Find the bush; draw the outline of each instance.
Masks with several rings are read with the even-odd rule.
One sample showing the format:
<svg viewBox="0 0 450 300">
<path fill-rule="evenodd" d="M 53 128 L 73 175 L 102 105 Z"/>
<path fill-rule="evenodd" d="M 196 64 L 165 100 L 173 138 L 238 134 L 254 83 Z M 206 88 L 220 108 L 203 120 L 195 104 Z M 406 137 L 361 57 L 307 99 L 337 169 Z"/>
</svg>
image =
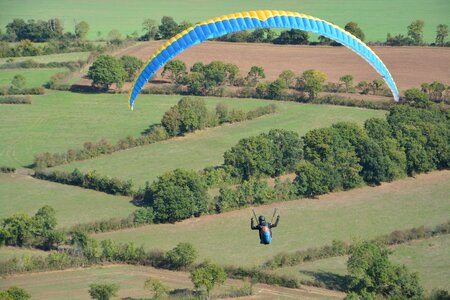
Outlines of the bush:
<svg viewBox="0 0 450 300">
<path fill-rule="evenodd" d="M 102 176 L 93 171 L 83 174 L 77 169 L 76 169 L 70 173 L 63 171 L 36 171 L 34 177 L 40 179 L 66 184 L 78 186 L 89 189 L 91 189 L 115 195 L 120 195 L 129 196 L 134 194 L 132 187 L 133 185 L 131 180 L 125 181 L 115 178 L 111 178 L 107 176 Z"/>
<path fill-rule="evenodd" d="M 116 284 L 90 284 L 89 287 L 89 293 L 92 299 L 103 300 L 108 300 L 112 297 L 117 296 L 117 293 L 120 287 Z"/>
<path fill-rule="evenodd" d="M 5 300 L 26 300 L 31 298 L 31 296 L 25 289 L 14 286 L 9 287 L 6 291 L 0 291 L 0 299 Z"/>
<path fill-rule="evenodd" d="M 160 176 L 145 190 L 144 201 L 154 209 L 155 222 L 173 222 L 182 220 L 194 216 L 198 216 L 207 211 L 208 196 L 206 183 L 203 180 L 200 175 L 193 171 L 188 171 L 178 169 L 168 172 Z"/>
<path fill-rule="evenodd" d="M 167 268 L 172 269 L 180 270 L 189 267 L 194 262 L 198 255 L 196 249 L 189 243 L 179 243 L 177 246 L 167 252 L 164 258 L 164 261 Z"/>
<path fill-rule="evenodd" d="M 0 168 L 0 172 L 3 173 L 14 173 L 16 170 L 17 169 L 13 167 L 9 167 L 3 166 L 1 167 Z"/>
<path fill-rule="evenodd" d="M 31 104 L 31 97 L 29 96 L 20 96 L 22 97 L 14 96 L 1 96 L 0 99 L 0 104 Z"/>
</svg>

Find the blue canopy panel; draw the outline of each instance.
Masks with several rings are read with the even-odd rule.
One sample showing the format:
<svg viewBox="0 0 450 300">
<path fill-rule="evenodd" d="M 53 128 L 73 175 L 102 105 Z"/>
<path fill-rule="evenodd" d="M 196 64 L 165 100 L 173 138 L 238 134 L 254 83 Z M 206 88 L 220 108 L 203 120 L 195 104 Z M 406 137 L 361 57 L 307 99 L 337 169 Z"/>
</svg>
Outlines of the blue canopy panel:
<svg viewBox="0 0 450 300">
<path fill-rule="evenodd" d="M 381 60 L 365 43 L 339 27 L 326 21 L 302 14 L 284 11 L 255 11 L 234 14 L 220 17 L 203 22 L 191 27 L 172 38 L 168 41 L 155 52 L 141 70 L 134 82 L 129 94 L 129 108 L 133 109 L 134 102 L 140 91 L 155 72 L 172 58 L 188 48 L 209 39 L 219 37 L 226 34 L 247 29 L 266 28 L 279 28 L 298 29 L 319 34 L 338 42 L 355 52 L 367 61 L 383 78 L 391 90 L 393 94 L 395 101 L 399 101 L 399 94 L 395 83 L 387 68 Z"/>
</svg>

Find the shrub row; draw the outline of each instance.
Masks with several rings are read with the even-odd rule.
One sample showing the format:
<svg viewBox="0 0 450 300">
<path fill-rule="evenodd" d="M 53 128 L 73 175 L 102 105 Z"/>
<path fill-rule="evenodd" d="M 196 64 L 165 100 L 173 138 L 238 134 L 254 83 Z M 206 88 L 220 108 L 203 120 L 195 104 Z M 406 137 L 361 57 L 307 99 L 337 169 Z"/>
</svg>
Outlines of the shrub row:
<svg viewBox="0 0 450 300">
<path fill-rule="evenodd" d="M 325 104 L 345 106 L 354 107 L 358 107 L 377 110 L 388 110 L 398 104 L 390 100 L 373 100 L 375 101 L 367 100 L 362 100 L 354 99 L 337 95 L 324 95 L 326 96 L 319 97 L 311 101 L 307 101 L 310 103 L 317 104 Z"/>
<path fill-rule="evenodd" d="M 25 88 L 20 88 L 8 87 L 10 88 L 5 87 L 1 87 L 0 90 L 0 95 L 42 95 L 45 93 L 45 89 L 43 87 Z"/>
<path fill-rule="evenodd" d="M 29 96 L 0 96 L 0 104 L 31 104 L 31 97 Z"/>
<path fill-rule="evenodd" d="M 306 262 L 332 257 L 346 255 L 350 253 L 352 245 L 339 241 L 334 240 L 331 245 L 327 245 L 317 248 L 311 248 L 304 250 L 300 250 L 293 253 L 281 253 L 268 260 L 264 264 L 264 268 L 271 269 L 297 265 Z M 450 233 L 450 220 L 432 228 L 428 228 L 423 226 L 415 228 L 394 231 L 389 234 L 380 236 L 372 240 L 387 245 L 395 245 L 405 243 L 412 240 L 423 239 Z"/>
<path fill-rule="evenodd" d="M 220 213 L 252 205 L 260 205 L 270 203 L 276 201 L 286 201 L 298 198 L 296 194 L 296 189 L 292 182 L 288 180 L 282 181 L 276 178 L 274 187 L 269 186 L 266 181 L 258 180 L 253 180 L 245 181 L 235 189 L 224 187 L 219 189 L 219 195 L 214 198 L 214 207 L 213 212 Z"/>
<path fill-rule="evenodd" d="M 16 170 L 16 168 L 12 167 L 11 167 L 4 166 L 0 167 L 0 172 L 3 173 L 14 173 Z"/>
<path fill-rule="evenodd" d="M 121 195 L 128 196 L 133 195 L 134 192 L 132 188 L 133 185 L 131 180 L 126 181 L 116 178 L 111 178 L 107 176 L 98 175 L 94 170 L 85 174 L 81 173 L 77 168 L 73 172 L 57 171 L 36 171 L 34 177 L 36 178 L 65 184 L 78 186 L 115 195 Z"/>
<path fill-rule="evenodd" d="M 50 252 L 46 257 L 40 256 L 23 256 L 20 258 L 15 258 L 5 261 L 0 262 L 0 275 L 5 276 L 19 273 L 30 272 L 53 270 L 61 270 L 69 268 L 80 267 L 86 267 L 91 265 L 89 261 L 82 257 L 73 256 L 63 252 Z"/>
<path fill-rule="evenodd" d="M 89 142 L 85 142 L 82 149 L 70 149 L 65 153 L 51 153 L 47 152 L 36 154 L 34 158 L 34 167 L 38 169 L 46 168 L 81 160 L 89 159 L 95 157 L 105 154 L 110 154 L 114 152 L 139 146 L 146 145 L 159 141 L 166 140 L 168 136 L 165 130 L 160 126 L 154 126 L 150 133 L 136 138 L 131 136 L 121 139 L 114 145 L 110 144 L 106 139 L 102 139 L 97 143 Z"/>
<path fill-rule="evenodd" d="M 251 278 L 253 280 L 257 282 L 266 284 L 277 285 L 290 288 L 299 288 L 300 284 L 296 278 L 290 276 L 284 275 L 269 274 L 257 268 L 246 268 L 242 267 L 226 266 L 224 269 L 228 276 L 228 277 L 243 280 L 247 278 Z"/>
<path fill-rule="evenodd" d="M 97 221 L 86 223 L 77 224 L 71 227 L 63 230 L 66 232 L 72 233 L 70 232 L 80 231 L 88 233 L 96 233 L 112 231 L 135 227 L 153 223 L 154 216 L 152 207 L 143 207 L 139 208 L 127 217 L 125 218 L 111 218 L 107 220 Z"/>
<path fill-rule="evenodd" d="M 0 65 L 0 69 L 26 68 L 61 68 L 65 67 L 72 71 L 78 70 L 85 66 L 87 62 L 83 60 L 71 61 L 60 62 L 56 62 L 40 63 L 30 59 L 22 61 L 18 62 L 11 62 Z"/>
</svg>

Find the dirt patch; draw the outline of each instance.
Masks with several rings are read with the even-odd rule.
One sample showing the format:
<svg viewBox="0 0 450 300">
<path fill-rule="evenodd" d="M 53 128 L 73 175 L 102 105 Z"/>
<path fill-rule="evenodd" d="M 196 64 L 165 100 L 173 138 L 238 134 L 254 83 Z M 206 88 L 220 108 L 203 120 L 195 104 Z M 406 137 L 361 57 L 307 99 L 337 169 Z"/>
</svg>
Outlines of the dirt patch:
<svg viewBox="0 0 450 300">
<path fill-rule="evenodd" d="M 318 69 L 327 73 L 330 82 L 337 82 L 342 75 L 349 74 L 354 75 L 354 81 L 372 80 L 380 77 L 372 67 L 363 59 L 345 47 L 280 45 L 213 42 L 207 41 L 186 50 L 176 57 L 185 62 L 188 67 L 199 61 L 206 63 L 216 60 L 237 64 L 244 75 L 254 64 L 264 68 L 268 80 L 275 80 L 283 70 L 291 69 L 298 74 L 308 69 Z M 421 83 L 438 80 L 448 84 L 450 79 L 450 48 L 420 47 L 392 47 L 374 46 L 371 47 L 384 62 L 390 71 L 398 86 L 399 90 L 420 86 Z M 120 55 L 131 55 L 136 56 L 145 61 L 164 43 L 158 40 L 157 42 L 148 42 L 136 45 L 121 52 Z M 156 78 L 161 79 L 159 70 Z"/>
</svg>

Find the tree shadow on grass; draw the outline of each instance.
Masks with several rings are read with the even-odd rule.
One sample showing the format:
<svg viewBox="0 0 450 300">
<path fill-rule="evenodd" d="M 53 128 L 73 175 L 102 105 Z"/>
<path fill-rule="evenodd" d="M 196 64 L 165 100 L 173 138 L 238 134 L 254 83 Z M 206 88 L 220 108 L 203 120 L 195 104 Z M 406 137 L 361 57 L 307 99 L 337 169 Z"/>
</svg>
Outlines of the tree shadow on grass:
<svg viewBox="0 0 450 300">
<path fill-rule="evenodd" d="M 299 271 L 302 273 L 309 276 L 313 277 L 318 284 L 322 285 L 326 288 L 345 292 L 348 288 L 351 278 L 349 275 L 341 275 L 329 272 L 321 271 Z"/>
</svg>

